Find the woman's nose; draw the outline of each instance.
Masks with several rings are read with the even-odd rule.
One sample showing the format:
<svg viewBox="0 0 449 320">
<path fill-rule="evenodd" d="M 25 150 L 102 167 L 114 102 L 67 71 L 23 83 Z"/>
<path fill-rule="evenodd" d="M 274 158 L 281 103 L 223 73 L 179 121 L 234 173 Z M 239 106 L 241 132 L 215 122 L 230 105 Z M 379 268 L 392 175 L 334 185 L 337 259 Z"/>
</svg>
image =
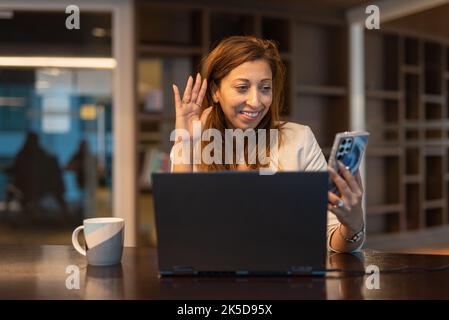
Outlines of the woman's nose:
<svg viewBox="0 0 449 320">
<path fill-rule="evenodd" d="M 254 88 L 249 92 L 249 96 L 247 102 L 248 105 L 255 108 L 259 107 L 260 103 L 259 94 L 258 90 L 255 88 Z"/>
</svg>

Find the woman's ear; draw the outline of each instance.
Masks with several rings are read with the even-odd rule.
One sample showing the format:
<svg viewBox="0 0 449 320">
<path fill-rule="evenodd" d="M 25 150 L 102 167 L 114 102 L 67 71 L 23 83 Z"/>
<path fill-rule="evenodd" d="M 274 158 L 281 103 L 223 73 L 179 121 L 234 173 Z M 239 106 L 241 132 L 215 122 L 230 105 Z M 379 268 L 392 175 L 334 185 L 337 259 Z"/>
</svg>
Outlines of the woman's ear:
<svg viewBox="0 0 449 320">
<path fill-rule="evenodd" d="M 215 83 L 211 83 L 212 98 L 214 103 L 218 103 L 219 99 L 219 92 L 218 88 Z"/>
</svg>

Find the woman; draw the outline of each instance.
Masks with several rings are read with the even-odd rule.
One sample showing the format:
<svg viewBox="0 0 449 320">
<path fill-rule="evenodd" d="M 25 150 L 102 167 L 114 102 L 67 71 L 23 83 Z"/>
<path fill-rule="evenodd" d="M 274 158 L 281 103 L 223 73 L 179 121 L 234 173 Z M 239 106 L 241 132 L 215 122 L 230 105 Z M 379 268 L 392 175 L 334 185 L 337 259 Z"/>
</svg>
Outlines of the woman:
<svg viewBox="0 0 449 320">
<path fill-rule="evenodd" d="M 175 145 L 189 143 L 195 133 L 194 127 L 196 121 L 201 121 L 203 129 L 216 129 L 224 135 L 225 129 L 240 129 L 244 130 L 273 129 L 279 130 L 280 134 L 277 142 L 278 158 L 277 169 L 287 171 L 329 171 L 330 176 L 340 191 L 340 197 L 333 193 L 328 192 L 328 249 L 338 252 L 351 252 L 360 248 L 364 241 L 364 222 L 362 205 L 363 189 L 359 173 L 355 177 L 340 163 L 339 173 L 328 166 L 313 134 L 309 127 L 291 122 L 280 122 L 279 115 L 282 104 L 285 69 L 275 44 L 271 41 L 245 36 L 234 36 L 225 39 L 203 59 L 201 74 L 196 75 L 195 81 L 189 77 L 182 99 L 178 87 L 173 85 L 176 113 L 176 129 L 187 131 L 190 137 L 176 140 Z M 250 164 L 246 153 L 244 163 L 204 163 L 194 164 L 176 161 L 172 168 L 173 172 L 211 171 L 224 170 L 250 170 L 264 167 L 260 160 Z M 265 147 L 270 155 L 270 140 Z"/>
</svg>

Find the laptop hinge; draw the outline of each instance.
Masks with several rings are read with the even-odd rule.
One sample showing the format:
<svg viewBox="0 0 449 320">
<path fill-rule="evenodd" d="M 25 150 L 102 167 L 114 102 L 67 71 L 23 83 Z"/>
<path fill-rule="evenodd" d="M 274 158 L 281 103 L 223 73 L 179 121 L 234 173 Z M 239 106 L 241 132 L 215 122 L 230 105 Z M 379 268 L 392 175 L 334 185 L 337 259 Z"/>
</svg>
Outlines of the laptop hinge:
<svg viewBox="0 0 449 320">
<path fill-rule="evenodd" d="M 193 268 L 189 266 L 174 266 L 172 270 L 174 275 L 191 275 L 198 274 L 198 272 Z"/>
</svg>

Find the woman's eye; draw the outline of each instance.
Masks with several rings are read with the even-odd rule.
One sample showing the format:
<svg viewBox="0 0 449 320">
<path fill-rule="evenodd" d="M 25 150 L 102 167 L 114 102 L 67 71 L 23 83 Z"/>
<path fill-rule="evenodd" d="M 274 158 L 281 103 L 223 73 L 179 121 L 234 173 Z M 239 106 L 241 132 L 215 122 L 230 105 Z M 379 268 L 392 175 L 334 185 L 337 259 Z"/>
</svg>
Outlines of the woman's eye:
<svg viewBox="0 0 449 320">
<path fill-rule="evenodd" d="M 236 89 L 241 92 L 245 91 L 246 89 L 247 91 L 247 87 L 245 86 L 237 86 Z"/>
<path fill-rule="evenodd" d="M 271 87 L 269 86 L 266 86 L 262 87 L 262 90 L 265 91 L 270 91 L 271 89 Z"/>
</svg>

